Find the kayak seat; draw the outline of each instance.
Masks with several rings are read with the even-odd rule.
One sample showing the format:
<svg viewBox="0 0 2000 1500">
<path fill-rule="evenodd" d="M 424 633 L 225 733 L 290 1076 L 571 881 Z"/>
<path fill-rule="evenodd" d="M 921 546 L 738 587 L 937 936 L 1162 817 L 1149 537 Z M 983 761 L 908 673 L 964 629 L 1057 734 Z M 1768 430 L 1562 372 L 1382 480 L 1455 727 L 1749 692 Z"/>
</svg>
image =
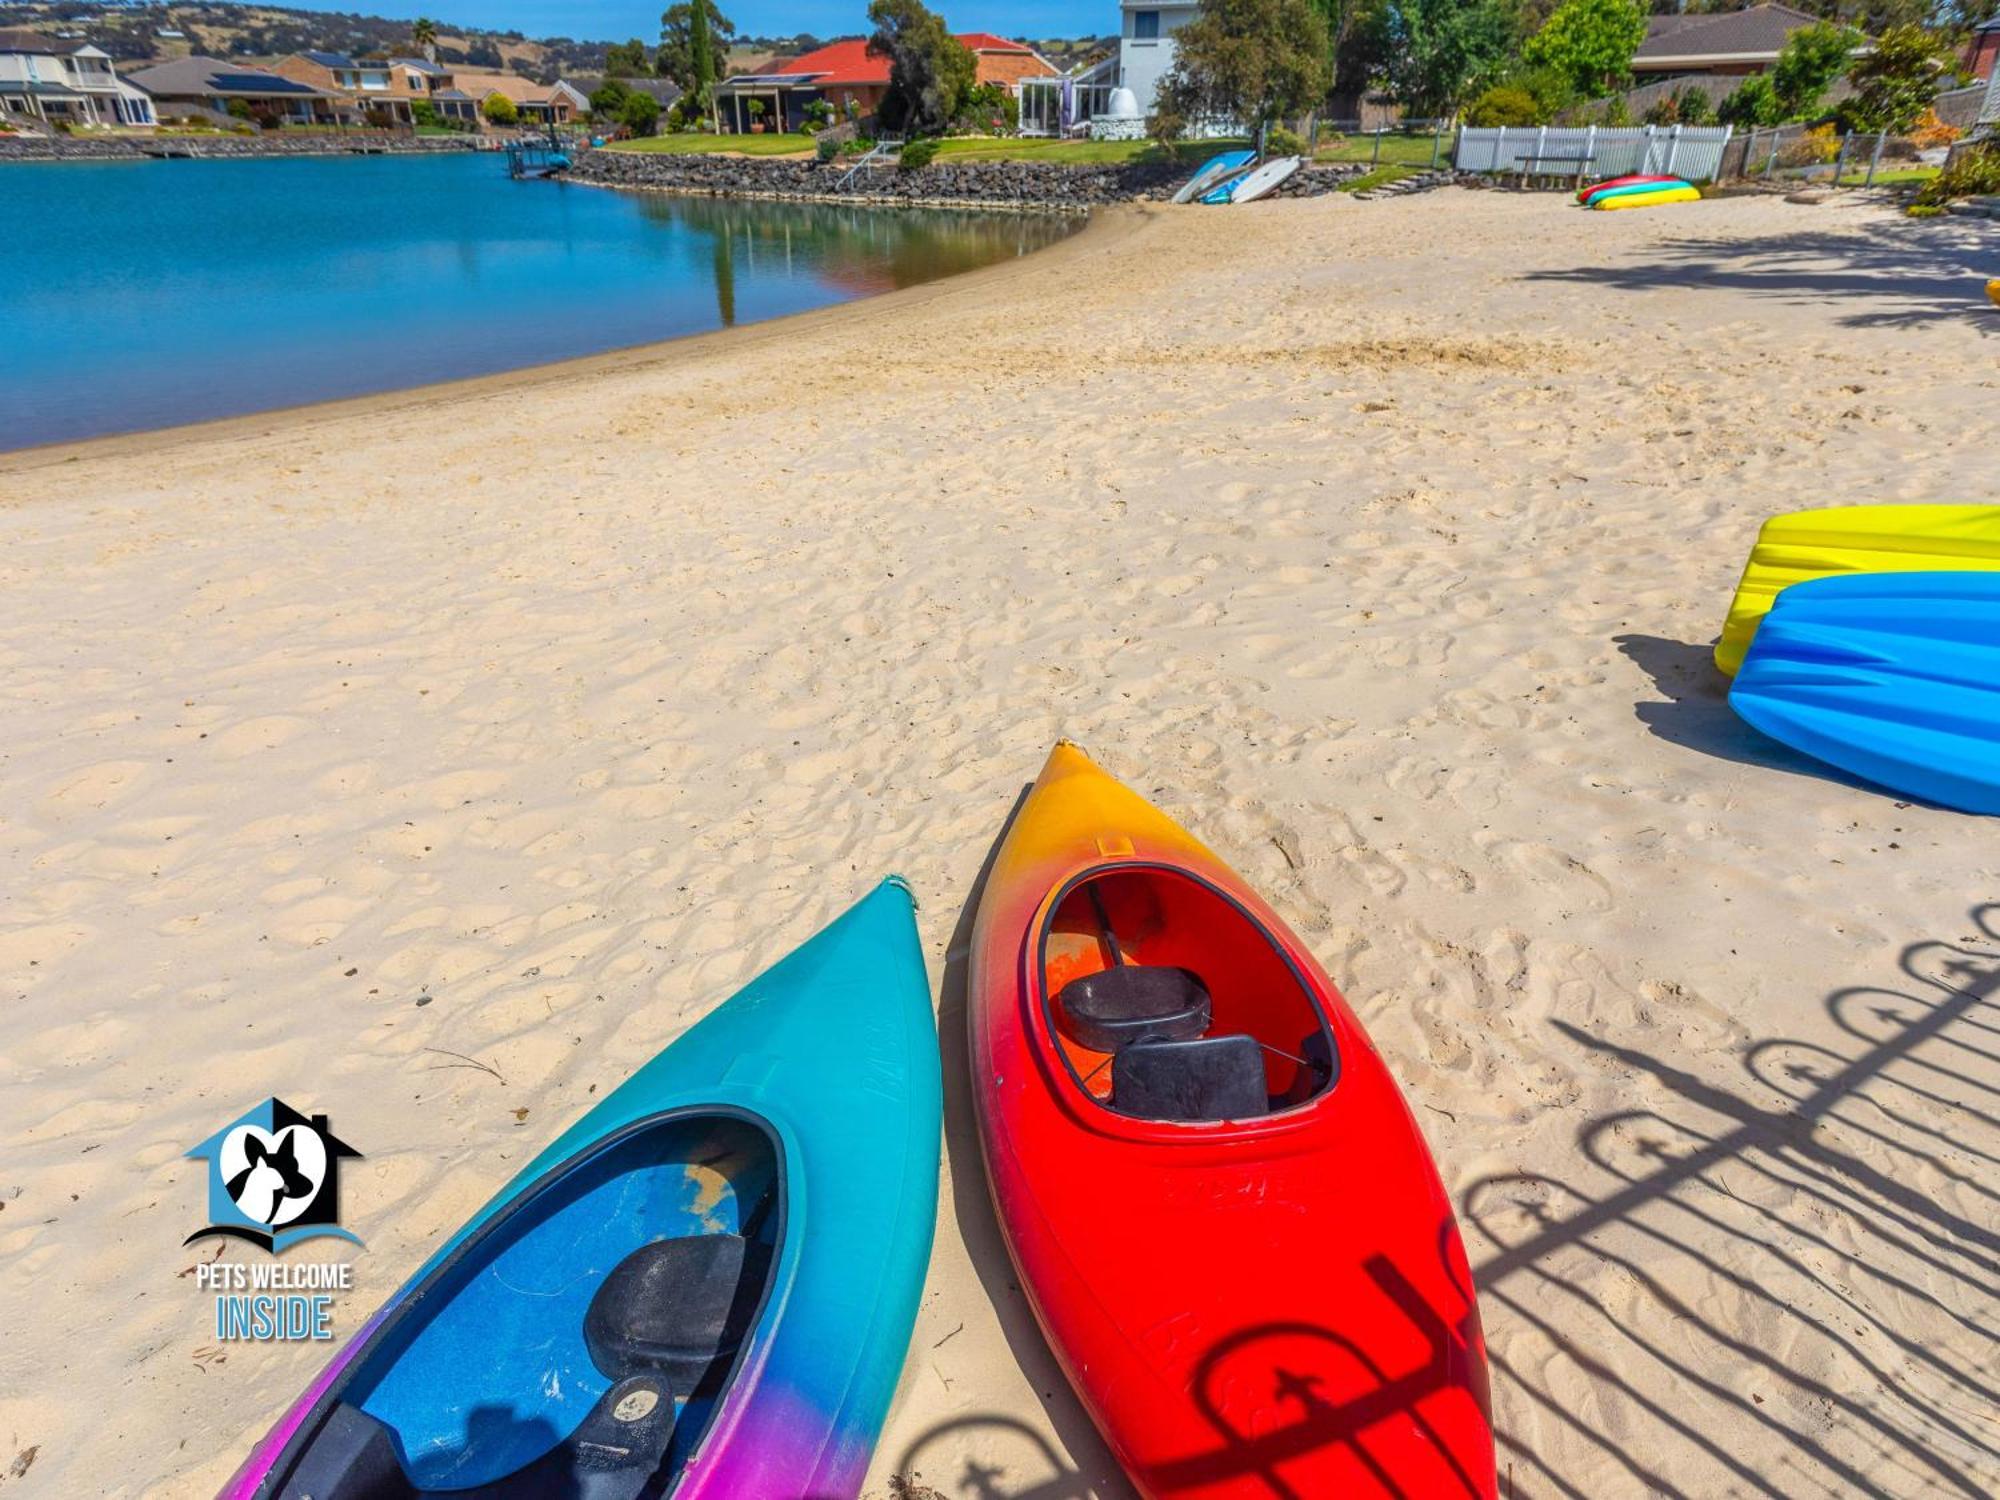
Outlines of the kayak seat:
<svg viewBox="0 0 2000 1500">
<path fill-rule="evenodd" d="M 660 1374 L 681 1392 L 693 1392 L 720 1365 L 725 1365 L 736 1353 L 761 1293 L 770 1248 L 737 1234 L 719 1233 L 666 1238 L 646 1244 L 628 1254 L 602 1282 L 586 1313 L 584 1335 L 592 1360 L 613 1381 L 645 1371 Z"/>
<path fill-rule="evenodd" d="M 660 1376 L 643 1373 L 614 1383 L 598 1400 L 576 1429 L 537 1459 L 501 1479 L 468 1488 L 425 1490 L 414 1485 L 401 1466 L 389 1428 L 374 1416 L 344 1402 L 335 1405 L 290 1476 L 278 1500 L 549 1500 L 641 1500 L 666 1456 L 677 1415 L 672 1392 Z M 481 1420 L 482 1409 L 474 1408 L 472 1420 Z"/>
<path fill-rule="evenodd" d="M 1056 997 L 1057 1022 L 1073 1040 L 1094 1051 L 1115 1053 L 1142 1039 L 1185 1041 L 1202 1036 L 1211 1022 L 1211 998 L 1200 978 L 1185 968 L 1126 964 L 1081 977 L 1065 984 Z"/>
<path fill-rule="evenodd" d="M 1186 1040 L 1133 1042 L 1112 1059 L 1111 1107 L 1121 1113 L 1140 1118 L 1185 1121 L 1237 1120 L 1265 1116 L 1270 1109 L 1261 1044 L 1245 1033 Z"/>
</svg>

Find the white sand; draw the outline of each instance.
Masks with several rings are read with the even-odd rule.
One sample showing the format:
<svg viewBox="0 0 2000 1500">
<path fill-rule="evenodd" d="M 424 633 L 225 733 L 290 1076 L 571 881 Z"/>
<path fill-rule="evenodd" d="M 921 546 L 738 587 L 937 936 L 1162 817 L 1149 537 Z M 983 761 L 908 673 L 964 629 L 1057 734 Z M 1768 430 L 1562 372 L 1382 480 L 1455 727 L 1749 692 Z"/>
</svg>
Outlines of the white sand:
<svg viewBox="0 0 2000 1500">
<path fill-rule="evenodd" d="M 266 1093 L 322 1109 L 366 1157 L 347 1178 L 347 1222 L 364 1237 L 347 1332 L 535 1149 L 715 1002 L 892 869 L 912 878 L 943 1007 L 950 1155 L 931 1283 L 869 1494 L 1049 1497 L 1126 1494 L 1039 1342 L 995 1238 L 964 1101 L 958 954 L 971 885 L 1020 785 L 1065 732 L 1193 827 L 1266 892 L 1349 993 L 1419 1108 L 1479 1268 L 1508 1495 L 1527 1496 L 1974 1496 L 2000 1485 L 2000 1214 L 2000 842 L 1993 823 L 1912 806 L 1815 772 L 1733 721 L 1706 657 L 1755 523 L 1771 510 L 1869 500 L 2000 500 L 2000 321 L 1980 291 L 2000 263 L 1992 231 L 1759 199 L 1603 217 L 1547 199 L 1454 192 L 1405 201 L 1125 213 L 1045 256 L 860 306 L 538 377 L 0 461 L 0 880 L 0 1497 L 211 1493 L 326 1350 L 215 1344 L 179 1240 L 202 1220 L 202 1167 L 181 1153 Z"/>
</svg>

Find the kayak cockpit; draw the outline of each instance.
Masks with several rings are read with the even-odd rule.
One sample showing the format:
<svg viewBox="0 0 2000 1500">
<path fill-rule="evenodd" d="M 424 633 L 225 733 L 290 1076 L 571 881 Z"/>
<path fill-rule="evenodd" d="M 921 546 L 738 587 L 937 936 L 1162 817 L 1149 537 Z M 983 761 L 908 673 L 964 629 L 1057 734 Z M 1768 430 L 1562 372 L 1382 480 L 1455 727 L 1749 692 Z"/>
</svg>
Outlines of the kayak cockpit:
<svg viewBox="0 0 2000 1500">
<path fill-rule="evenodd" d="M 1276 939 L 1235 900 L 1192 874 L 1166 867 L 1123 865 L 1085 872 L 1060 892 L 1038 941 L 1041 993 L 1055 1047 L 1081 1088 L 1098 1103 L 1129 1117 L 1175 1121 L 1244 1120 L 1293 1108 L 1324 1092 L 1337 1077 L 1337 1056 L 1329 1023 L 1311 986 Z"/>
<path fill-rule="evenodd" d="M 766 1296 L 784 1233 L 783 1174 L 778 1144 L 766 1125 L 743 1113 L 701 1111 L 646 1121 L 552 1171 L 475 1234 L 408 1296 L 300 1429 L 305 1440 L 276 1492 L 281 1500 L 522 1500 L 551 1495 L 620 1500 L 668 1493 L 727 1391 Z"/>
</svg>

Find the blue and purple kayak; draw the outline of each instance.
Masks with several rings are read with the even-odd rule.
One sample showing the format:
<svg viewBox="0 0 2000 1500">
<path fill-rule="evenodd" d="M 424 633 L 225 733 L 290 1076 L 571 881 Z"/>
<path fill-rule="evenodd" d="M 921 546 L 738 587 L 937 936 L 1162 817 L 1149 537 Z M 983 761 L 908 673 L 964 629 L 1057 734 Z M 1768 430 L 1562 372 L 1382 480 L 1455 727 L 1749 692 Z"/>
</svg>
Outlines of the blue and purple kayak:
<svg viewBox="0 0 2000 1500">
<path fill-rule="evenodd" d="M 856 1496 L 904 1359 L 932 1245 L 940 1147 L 940 1073 L 933 1015 L 908 887 L 894 878 L 694 1026 L 549 1146 L 440 1250 L 356 1335 L 272 1430 L 222 1492 L 226 1500 L 519 1500 L 560 1495 L 576 1500 L 724 1500 Z"/>
</svg>

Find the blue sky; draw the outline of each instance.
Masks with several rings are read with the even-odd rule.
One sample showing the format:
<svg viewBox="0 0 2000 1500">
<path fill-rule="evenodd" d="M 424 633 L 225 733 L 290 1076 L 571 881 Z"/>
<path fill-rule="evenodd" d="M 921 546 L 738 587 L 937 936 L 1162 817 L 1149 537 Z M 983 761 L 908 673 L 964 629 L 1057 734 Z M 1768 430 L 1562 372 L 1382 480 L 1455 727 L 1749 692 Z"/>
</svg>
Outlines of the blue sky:
<svg viewBox="0 0 2000 1500">
<path fill-rule="evenodd" d="M 286 0 L 307 9 L 354 11 L 396 18 L 427 14 L 440 21 L 519 30 L 531 36 L 566 35 L 580 39 L 621 40 L 635 35 L 650 43 L 657 39 L 660 14 L 671 0 L 373 0 Z M 1011 35 L 1062 37 L 1109 34 L 1118 30 L 1117 0 L 973 0 L 943 5 L 930 1 L 956 30 L 990 30 Z M 745 35 L 785 35 L 808 31 L 823 36 L 864 32 L 867 0 L 720 0 L 722 9 Z"/>
</svg>

